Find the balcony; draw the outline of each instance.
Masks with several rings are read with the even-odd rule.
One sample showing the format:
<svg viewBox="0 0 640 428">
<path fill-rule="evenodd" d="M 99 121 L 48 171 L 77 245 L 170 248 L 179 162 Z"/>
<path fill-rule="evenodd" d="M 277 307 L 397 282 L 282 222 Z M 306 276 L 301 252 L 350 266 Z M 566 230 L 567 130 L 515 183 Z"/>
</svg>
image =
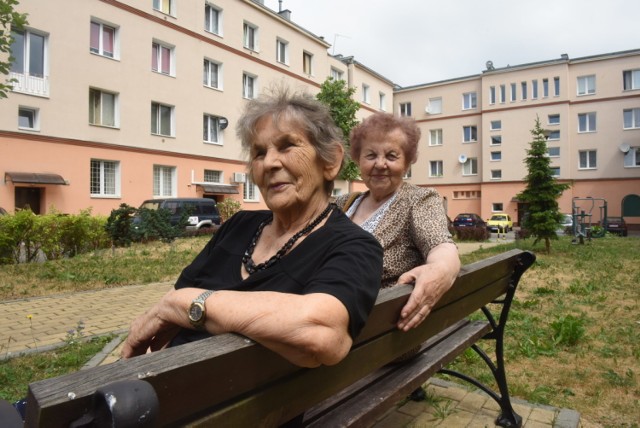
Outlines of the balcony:
<svg viewBox="0 0 640 428">
<path fill-rule="evenodd" d="M 49 97 L 49 81 L 48 76 L 32 76 L 32 75 L 9 72 L 9 79 L 15 79 L 12 83 L 14 92 L 22 93 L 30 95 L 45 97 Z"/>
</svg>

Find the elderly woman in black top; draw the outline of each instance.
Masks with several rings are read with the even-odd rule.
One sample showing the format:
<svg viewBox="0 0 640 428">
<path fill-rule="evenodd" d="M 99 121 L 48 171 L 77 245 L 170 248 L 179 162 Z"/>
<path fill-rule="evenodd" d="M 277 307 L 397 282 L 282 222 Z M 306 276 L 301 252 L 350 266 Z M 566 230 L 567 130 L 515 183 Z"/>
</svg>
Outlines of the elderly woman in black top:
<svg viewBox="0 0 640 428">
<path fill-rule="evenodd" d="M 353 223 L 328 200 L 343 159 L 340 131 L 333 122 L 326 107 L 309 96 L 291 95 L 281 89 L 280 94 L 251 101 L 237 126 L 237 132 L 249 157 L 249 172 L 270 211 L 241 211 L 226 222 L 192 263 L 184 269 L 175 286 L 162 300 L 133 322 L 122 355 L 128 357 L 217 334 L 232 332 L 244 335 L 278 353 L 294 364 L 307 367 L 335 364 L 345 357 L 374 304 L 381 280 L 382 250 L 374 237 Z"/>
</svg>

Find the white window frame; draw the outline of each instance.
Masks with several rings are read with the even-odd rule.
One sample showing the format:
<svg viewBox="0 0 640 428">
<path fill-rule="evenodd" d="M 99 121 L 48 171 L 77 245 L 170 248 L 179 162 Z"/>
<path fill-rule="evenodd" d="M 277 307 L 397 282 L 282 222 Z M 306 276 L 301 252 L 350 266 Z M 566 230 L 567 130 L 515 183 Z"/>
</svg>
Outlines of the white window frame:
<svg viewBox="0 0 640 428">
<path fill-rule="evenodd" d="M 223 90 L 223 65 L 222 63 L 208 58 L 204 58 L 203 63 L 203 85 L 207 87 L 219 90 Z M 215 82 L 213 82 L 212 73 L 212 68 L 215 68 Z"/>
<path fill-rule="evenodd" d="M 153 0 L 153 9 L 164 14 L 172 16 L 176 16 L 176 0 Z"/>
<path fill-rule="evenodd" d="M 462 98 L 462 110 L 469 110 L 476 109 L 477 107 L 477 93 L 475 92 L 469 92 L 467 93 L 463 93 Z"/>
<path fill-rule="evenodd" d="M 478 135 L 477 126 L 473 125 L 469 125 L 467 126 L 463 126 L 463 143 L 476 143 L 478 140 Z M 475 134 L 475 139 L 474 136 L 474 132 Z M 468 128 L 468 133 L 467 131 Z"/>
<path fill-rule="evenodd" d="M 501 180 L 502 178 L 502 171 L 501 169 L 497 169 L 495 170 L 491 170 L 491 180 Z"/>
<path fill-rule="evenodd" d="M 153 72 L 169 76 L 175 76 L 175 47 L 166 43 L 154 39 L 152 43 L 152 66 L 151 68 Z M 169 57 L 169 70 L 165 70 L 163 66 L 163 61 L 166 55 Z M 154 66 L 154 60 L 156 64 Z"/>
<path fill-rule="evenodd" d="M 636 90 L 640 89 L 640 69 L 634 69 L 628 70 L 623 71 L 623 90 L 626 91 Z"/>
<path fill-rule="evenodd" d="M 39 109 L 31 107 L 19 106 L 18 111 L 18 129 L 22 130 L 33 131 L 40 131 L 40 120 L 39 113 L 40 115 Z M 21 112 L 29 113 L 30 115 L 31 126 L 25 126 L 21 125 L 21 119 L 24 115 Z"/>
<path fill-rule="evenodd" d="M 560 96 L 560 91 L 561 93 L 560 86 L 560 77 L 554 77 L 554 97 L 556 97 Z"/>
<path fill-rule="evenodd" d="M 330 71 L 330 75 L 332 79 L 336 81 L 340 80 L 344 80 L 344 72 L 333 67 L 331 67 Z"/>
<path fill-rule="evenodd" d="M 492 203 L 492 212 L 504 212 L 504 207 L 503 203 Z"/>
<path fill-rule="evenodd" d="M 516 83 L 510 83 L 510 102 L 515 102 L 517 99 L 517 87 Z"/>
<path fill-rule="evenodd" d="M 597 150 L 581 150 L 578 152 L 579 160 L 578 164 L 579 166 L 578 170 L 592 170 L 597 168 Z"/>
<path fill-rule="evenodd" d="M 204 169 L 203 174 L 203 181 L 206 183 L 213 183 L 220 184 L 224 183 L 224 175 L 223 171 L 220 170 L 216 170 Z"/>
<path fill-rule="evenodd" d="M 276 61 L 280 63 L 285 65 L 289 65 L 289 42 L 285 40 L 280 38 L 276 38 Z"/>
<path fill-rule="evenodd" d="M 525 101 L 528 97 L 528 93 L 527 92 L 528 90 L 526 81 L 522 81 L 521 84 L 521 100 Z"/>
<path fill-rule="evenodd" d="M 207 144 L 223 145 L 222 133 L 222 129 L 220 126 L 220 116 L 212 115 L 204 113 L 203 118 L 203 142 Z"/>
<path fill-rule="evenodd" d="M 257 52 L 259 48 L 259 43 L 258 45 L 259 40 L 258 36 L 259 31 L 259 27 L 255 25 L 245 21 L 243 24 L 243 47 L 252 51 Z"/>
<path fill-rule="evenodd" d="M 584 113 L 578 113 L 578 133 L 591 133 L 597 131 L 597 117 L 596 112 L 588 112 Z M 582 122 L 584 117 L 584 123 Z"/>
<path fill-rule="evenodd" d="M 499 95 L 501 104 L 505 104 L 506 102 L 506 86 L 505 84 L 501 84 L 499 88 L 500 88 L 500 93 Z"/>
<path fill-rule="evenodd" d="M 471 176 L 478 175 L 478 163 L 477 158 L 468 158 L 462 166 L 462 175 L 465 176 Z"/>
<path fill-rule="evenodd" d="M 90 197 L 95 198 L 118 198 L 121 194 L 120 162 L 100 159 L 91 159 L 90 164 Z M 97 175 L 94 178 L 94 168 Z M 113 182 L 108 183 L 109 179 Z M 94 191 L 98 189 L 98 193 Z"/>
<path fill-rule="evenodd" d="M 441 160 L 432 160 L 429 164 L 429 177 L 432 178 L 436 178 L 443 177 L 444 173 L 443 168 L 443 161 Z"/>
<path fill-rule="evenodd" d="M 489 104 L 492 105 L 496 104 L 496 87 L 494 86 L 490 86 L 489 91 Z"/>
<path fill-rule="evenodd" d="M 243 200 L 246 202 L 259 202 L 259 190 L 256 184 L 254 184 L 249 174 L 247 174 L 245 180 L 243 188 Z"/>
<path fill-rule="evenodd" d="M 555 125 L 560 125 L 560 114 L 549 114 L 547 120 L 547 124 L 552 126 Z M 557 121 L 555 121 L 555 118 L 557 118 Z M 552 122 L 552 118 L 554 119 Z"/>
<path fill-rule="evenodd" d="M 543 94 L 543 98 L 548 98 L 549 96 L 549 80 L 548 78 L 544 78 L 543 80 L 542 78 L 542 84 L 543 90 L 542 88 Z"/>
<path fill-rule="evenodd" d="M 382 111 L 386 111 L 386 97 L 385 93 L 381 92 L 379 92 L 379 109 Z"/>
<path fill-rule="evenodd" d="M 95 88 L 89 88 L 89 122 L 91 125 L 98 126 L 116 128 L 119 126 L 119 106 L 118 108 L 119 95 L 113 92 L 105 91 Z M 112 97 L 112 105 L 108 106 L 107 97 Z M 112 123 L 108 123 L 109 113 L 113 119 Z M 112 111 L 106 111 L 110 106 Z"/>
<path fill-rule="evenodd" d="M 490 146 L 501 146 L 502 144 L 502 136 L 500 135 L 493 135 L 489 138 L 491 138 Z"/>
<path fill-rule="evenodd" d="M 242 94 L 243 98 L 248 99 L 255 99 L 258 95 L 258 77 L 252 74 L 245 72 L 243 73 L 242 88 Z"/>
<path fill-rule="evenodd" d="M 552 177 L 560 177 L 561 173 L 561 171 L 560 167 L 553 166 L 551 167 L 550 168 Z"/>
<path fill-rule="evenodd" d="M 160 136 L 169 137 L 173 137 L 175 134 L 174 125 L 175 107 L 167 104 L 156 102 L 151 102 L 151 134 Z M 163 126 L 165 122 L 163 118 L 167 111 L 169 114 L 169 133 L 162 133 Z"/>
<path fill-rule="evenodd" d="M 533 79 L 532 82 L 532 94 L 531 99 L 538 99 L 538 81 L 537 79 Z"/>
<path fill-rule="evenodd" d="M 311 53 L 307 51 L 303 51 L 303 73 L 307 75 L 312 76 L 314 75 L 314 55 Z"/>
<path fill-rule="evenodd" d="M 502 152 L 500 151 L 491 151 L 490 154 L 490 160 L 491 162 L 495 162 L 502 161 Z"/>
<path fill-rule="evenodd" d="M 222 20 L 223 12 L 221 8 L 209 2 L 205 2 L 205 14 L 204 29 L 208 32 L 219 36 L 223 36 L 223 22 Z"/>
<path fill-rule="evenodd" d="M 640 108 L 633 108 L 629 109 L 623 109 L 623 129 L 627 130 L 630 129 L 640 129 Z"/>
<path fill-rule="evenodd" d="M 490 130 L 493 131 L 497 131 L 502 129 L 501 122 L 501 120 L 492 120 L 494 121 L 490 121 Z"/>
<path fill-rule="evenodd" d="M 407 102 L 403 103 L 399 103 L 399 112 L 401 117 L 411 117 L 412 115 L 412 103 L 410 102 Z"/>
<path fill-rule="evenodd" d="M 370 86 L 364 83 L 362 85 L 362 102 L 367 103 L 365 104 L 370 104 Z"/>
<path fill-rule="evenodd" d="M 555 131 L 551 131 L 548 138 L 546 139 L 549 141 L 555 141 L 560 140 L 560 136 L 561 136 L 560 130 L 553 130 Z"/>
<path fill-rule="evenodd" d="M 153 165 L 153 198 L 166 197 L 175 197 L 177 193 L 177 170 L 175 166 L 157 165 Z"/>
<path fill-rule="evenodd" d="M 631 147 L 629 151 L 625 154 L 624 159 L 624 168 L 640 168 L 640 147 Z"/>
<path fill-rule="evenodd" d="M 561 148 L 559 147 L 547 147 L 547 153 L 549 157 L 560 157 L 560 152 Z"/>
<path fill-rule="evenodd" d="M 119 27 L 95 18 L 92 18 L 90 24 L 90 52 L 93 54 L 116 60 L 120 58 L 119 39 Z M 112 52 L 106 51 L 105 48 L 105 29 L 109 29 L 113 31 L 112 39 Z M 98 36 L 98 46 L 96 47 L 92 46 L 92 35 L 94 26 L 97 26 Z"/>
<path fill-rule="evenodd" d="M 441 114 L 442 112 L 442 97 L 435 97 L 433 98 L 429 98 L 427 109 L 429 114 Z"/>
<path fill-rule="evenodd" d="M 11 46 L 11 53 L 14 58 L 10 67 L 9 78 L 16 80 L 12 83 L 12 91 L 22 93 L 38 96 L 49 96 L 49 83 L 48 79 L 49 69 L 48 62 L 49 50 L 48 45 L 49 39 L 49 35 L 43 32 L 31 29 L 11 31 L 13 36 L 20 34 L 22 38 L 22 44 L 16 38 Z M 42 70 L 34 70 L 32 62 L 32 42 L 32 38 L 42 38 Z"/>
<path fill-rule="evenodd" d="M 443 144 L 443 130 L 441 129 L 431 129 L 429 133 L 429 146 L 442 146 Z"/>
<path fill-rule="evenodd" d="M 596 93 L 596 78 L 595 74 L 591 74 L 593 75 L 579 76 L 577 78 L 577 96 L 592 95 Z"/>
</svg>

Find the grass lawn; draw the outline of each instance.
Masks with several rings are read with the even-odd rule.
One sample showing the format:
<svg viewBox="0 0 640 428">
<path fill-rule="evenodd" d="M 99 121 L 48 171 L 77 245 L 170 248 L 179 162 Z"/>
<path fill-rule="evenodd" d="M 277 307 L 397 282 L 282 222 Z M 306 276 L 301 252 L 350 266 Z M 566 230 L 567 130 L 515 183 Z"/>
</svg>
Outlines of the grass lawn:
<svg viewBox="0 0 640 428">
<path fill-rule="evenodd" d="M 537 261 L 521 279 L 507 327 L 505 353 L 509 383 L 513 396 L 532 402 L 578 410 L 583 420 L 606 427 L 637 427 L 640 420 L 640 267 L 640 239 L 607 236 L 581 245 L 572 245 L 568 236 L 553 242 L 551 254 L 543 254 L 543 243 L 533 247 L 533 240 L 528 240 L 480 250 L 461 257 L 465 264 L 514 248 L 536 252 Z M 154 243 L 81 256 L 71 259 L 31 265 L 0 266 L 0 296 L 3 300 L 174 279 L 182 269 L 206 243 L 208 237 L 178 239 L 172 244 Z M 52 370 L 66 364 L 44 354 L 39 356 L 22 357 L 0 363 L 0 398 L 9 399 L 23 395 L 28 382 L 62 373 Z M 475 375 L 488 383 L 491 379 L 475 354 L 469 351 L 452 364 L 461 370 Z M 7 376 L 5 366 L 36 357 L 46 358 L 49 363 L 28 361 Z M 35 372 L 31 371 L 31 367 L 41 365 L 48 368 Z M 67 366 L 66 371 L 78 370 L 78 364 Z"/>
</svg>

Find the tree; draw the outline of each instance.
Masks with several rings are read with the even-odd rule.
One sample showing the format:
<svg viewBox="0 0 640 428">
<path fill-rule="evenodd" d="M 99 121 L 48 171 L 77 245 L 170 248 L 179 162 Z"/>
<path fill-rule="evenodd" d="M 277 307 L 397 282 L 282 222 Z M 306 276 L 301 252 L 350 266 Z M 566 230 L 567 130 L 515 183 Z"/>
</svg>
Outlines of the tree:
<svg viewBox="0 0 640 428">
<path fill-rule="evenodd" d="M 315 98 L 329 106 L 330 112 L 333 119 L 336 124 L 343 132 L 344 144 L 347 154 L 347 162 L 340 174 L 340 179 L 351 181 L 358 179 L 361 175 L 358 167 L 348 154 L 349 150 L 349 144 L 348 140 L 351 129 L 358 124 L 355 116 L 360 107 L 360 103 L 351 98 L 355 92 L 355 88 L 349 88 L 344 80 L 338 80 L 328 77 L 323 83 L 320 91 Z"/>
<path fill-rule="evenodd" d="M 535 237 L 534 246 L 539 240 L 544 239 L 547 253 L 549 253 L 551 245 L 550 240 L 557 239 L 556 231 L 562 218 L 558 204 L 557 199 L 570 185 L 557 182 L 553 176 L 547 150 L 546 137 L 544 131 L 541 127 L 539 118 L 536 118 L 535 127 L 531 132 L 533 136 L 533 140 L 530 144 L 525 161 L 528 169 L 528 173 L 525 179 L 527 187 L 516 197 L 527 205 L 527 211 L 523 221 L 523 227 Z"/>
<path fill-rule="evenodd" d="M 12 31 L 23 29 L 27 22 L 27 15 L 16 12 L 14 7 L 19 4 L 17 0 L 0 0 L 0 75 L 8 76 L 14 58 L 11 54 L 11 46 L 14 40 Z M 0 83 L 0 99 L 7 97 L 7 92 L 12 89 L 12 79 L 7 79 L 4 83 Z"/>
</svg>

